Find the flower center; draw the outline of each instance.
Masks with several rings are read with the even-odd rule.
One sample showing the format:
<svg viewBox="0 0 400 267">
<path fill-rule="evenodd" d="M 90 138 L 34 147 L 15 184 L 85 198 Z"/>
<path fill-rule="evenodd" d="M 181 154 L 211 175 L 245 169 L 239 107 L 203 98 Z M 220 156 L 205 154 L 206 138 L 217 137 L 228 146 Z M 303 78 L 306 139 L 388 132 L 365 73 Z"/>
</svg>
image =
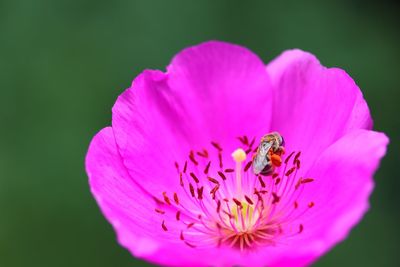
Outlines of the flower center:
<svg viewBox="0 0 400 267">
<path fill-rule="evenodd" d="M 254 147 L 255 138 L 250 142 L 246 135 L 239 138 L 242 148 L 236 149 L 231 155 L 233 159 L 229 161 L 230 168 L 224 168 L 226 156 L 222 147 L 217 142 L 210 142 L 214 149 L 212 154 L 205 149 L 190 152 L 182 168 L 175 161 L 180 187 L 178 191 L 172 193 L 162 192 L 161 198 L 155 198 L 157 205 L 155 211 L 162 216 L 161 227 L 165 231 L 173 234 L 178 242 L 182 242 L 193 248 L 214 246 L 218 247 L 225 246 L 239 249 L 240 251 L 256 249 L 261 246 L 275 245 L 284 239 L 292 237 L 303 232 L 304 228 L 300 220 L 302 216 L 306 211 L 314 206 L 314 202 L 301 203 L 300 198 L 304 186 L 314 180 L 310 178 L 297 178 L 297 174 L 300 167 L 300 152 L 292 152 L 282 160 L 284 149 L 271 147 L 265 154 L 261 153 L 260 147 Z M 265 162 L 260 166 L 250 168 L 254 164 L 259 164 Z M 260 161 L 260 155 L 265 156 L 265 161 Z M 256 174 L 257 167 L 261 171 Z"/>
</svg>

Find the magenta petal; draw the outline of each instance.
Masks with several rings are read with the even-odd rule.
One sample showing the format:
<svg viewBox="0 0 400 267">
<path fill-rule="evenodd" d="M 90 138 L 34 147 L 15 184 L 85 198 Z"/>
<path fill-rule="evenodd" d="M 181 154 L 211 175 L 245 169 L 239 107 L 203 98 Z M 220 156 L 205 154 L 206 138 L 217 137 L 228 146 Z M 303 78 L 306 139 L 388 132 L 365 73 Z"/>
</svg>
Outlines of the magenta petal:
<svg viewBox="0 0 400 267">
<path fill-rule="evenodd" d="M 315 258 L 324 253 L 347 236 L 354 225 L 359 222 L 369 206 L 368 200 L 373 188 L 373 175 L 386 151 L 388 139 L 384 134 L 365 130 L 354 130 L 329 147 L 315 163 L 306 176 L 314 178 L 314 182 L 307 184 L 299 203 L 303 205 L 313 202 L 315 206 L 309 209 L 298 221 L 304 225 L 304 232 L 295 238 L 293 245 L 309 249 Z"/>
<path fill-rule="evenodd" d="M 265 66 L 259 58 L 248 50 L 239 46 L 220 42 L 208 42 L 184 50 L 175 57 L 169 66 L 166 74 L 159 71 L 146 71 L 136 78 L 131 87 L 120 96 L 113 108 L 113 117 L 112 124 L 118 146 L 125 165 L 133 178 L 155 194 L 160 194 L 166 188 L 177 188 L 179 183 L 173 161 L 182 161 L 192 149 L 199 149 L 210 144 L 210 141 L 219 141 L 229 151 L 234 149 L 232 141 L 238 136 L 250 133 L 254 136 L 260 136 L 269 130 L 271 110 L 271 88 Z"/>
<path fill-rule="evenodd" d="M 93 139 L 89 148 L 86 159 L 86 168 L 89 178 L 89 182 L 92 193 L 105 216 L 110 222 L 118 234 L 119 241 L 123 245 L 128 245 L 129 242 L 134 242 L 138 245 L 132 250 L 136 253 L 149 253 L 156 249 L 157 245 L 145 236 L 154 236 L 154 220 L 151 215 L 154 208 L 154 202 L 150 196 L 144 192 L 133 182 L 122 163 L 116 147 L 113 133 L 111 127 L 107 127 L 98 133 Z M 141 196 L 139 201 L 136 200 L 137 196 Z"/>
<path fill-rule="evenodd" d="M 272 124 L 272 128 L 280 132 L 285 138 L 291 149 L 301 151 L 306 158 L 311 159 L 318 155 L 329 145 L 353 129 L 372 129 L 372 120 L 367 105 L 360 90 L 351 78 L 343 70 L 336 68 L 326 68 L 320 64 L 316 57 L 309 53 L 298 50 L 291 50 L 285 52 L 269 64 L 267 68 L 274 86 L 274 100 Z M 309 159 L 305 167 L 313 162 Z"/>
<path fill-rule="evenodd" d="M 185 49 L 176 56 L 168 67 L 169 84 L 174 93 L 180 97 L 192 116 L 193 120 L 200 124 L 198 130 L 210 132 L 213 139 L 222 140 L 249 133 L 262 135 L 269 130 L 271 103 L 271 85 L 264 64 L 257 56 L 247 49 L 240 46 L 216 41 L 212 41 Z"/>
<path fill-rule="evenodd" d="M 112 225 L 116 232 L 120 244 L 125 247 L 136 257 L 143 258 L 155 263 L 178 266 L 188 264 L 192 266 L 201 266 L 201 264 L 196 265 L 197 261 L 191 257 L 191 249 L 181 243 L 171 243 L 170 240 L 174 240 L 177 238 L 171 238 L 172 235 L 180 235 L 175 232 L 166 232 L 161 229 L 161 220 L 154 211 L 155 206 L 154 199 L 139 188 L 131 178 L 123 165 L 115 143 L 113 132 L 111 127 L 106 127 L 92 139 L 86 159 L 86 168 L 89 178 L 89 183 L 92 193 L 105 216 Z M 179 255 L 186 252 L 186 255 Z"/>
</svg>

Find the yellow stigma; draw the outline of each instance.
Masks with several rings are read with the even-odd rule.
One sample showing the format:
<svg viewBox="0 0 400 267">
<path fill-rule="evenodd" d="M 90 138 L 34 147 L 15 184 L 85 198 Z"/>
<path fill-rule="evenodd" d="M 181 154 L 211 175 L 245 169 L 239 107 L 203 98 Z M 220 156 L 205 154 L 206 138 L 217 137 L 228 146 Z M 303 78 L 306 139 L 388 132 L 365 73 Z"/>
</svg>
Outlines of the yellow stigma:
<svg viewBox="0 0 400 267">
<path fill-rule="evenodd" d="M 234 160 L 236 163 L 235 173 L 236 179 L 236 192 L 238 197 L 241 198 L 242 196 L 242 179 L 241 175 L 242 167 L 242 162 L 246 160 L 246 153 L 243 149 L 239 148 L 232 153 L 232 156 Z"/>
<path fill-rule="evenodd" d="M 232 156 L 235 162 L 240 163 L 246 160 L 246 156 L 247 156 L 245 151 L 243 149 L 239 148 L 235 150 L 232 154 Z"/>
</svg>

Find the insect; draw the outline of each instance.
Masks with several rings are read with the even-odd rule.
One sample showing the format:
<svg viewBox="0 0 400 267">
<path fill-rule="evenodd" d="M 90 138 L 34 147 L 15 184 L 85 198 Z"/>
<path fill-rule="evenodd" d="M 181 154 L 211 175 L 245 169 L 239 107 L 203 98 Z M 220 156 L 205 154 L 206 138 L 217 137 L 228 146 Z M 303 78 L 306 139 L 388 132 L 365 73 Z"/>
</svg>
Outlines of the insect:
<svg viewBox="0 0 400 267">
<path fill-rule="evenodd" d="M 274 132 L 267 134 L 262 137 L 259 145 L 256 152 L 253 156 L 253 170 L 256 175 L 260 174 L 266 176 L 271 175 L 273 172 L 275 167 L 279 167 L 281 164 L 281 155 L 283 155 L 285 150 L 284 147 L 284 140 L 282 136 L 277 132 Z"/>
</svg>

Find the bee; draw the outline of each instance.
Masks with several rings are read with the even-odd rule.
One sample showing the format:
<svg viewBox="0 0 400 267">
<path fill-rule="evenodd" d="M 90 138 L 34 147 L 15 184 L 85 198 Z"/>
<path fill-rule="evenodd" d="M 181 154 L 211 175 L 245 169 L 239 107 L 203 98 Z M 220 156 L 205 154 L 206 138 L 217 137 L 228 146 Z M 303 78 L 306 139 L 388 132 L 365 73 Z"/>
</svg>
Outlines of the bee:
<svg viewBox="0 0 400 267">
<path fill-rule="evenodd" d="M 266 176 L 271 175 L 274 171 L 275 167 L 279 167 L 281 164 L 281 155 L 283 155 L 285 151 L 284 146 L 284 140 L 282 136 L 277 132 L 274 132 L 267 134 L 262 137 L 259 145 L 256 152 L 253 156 L 253 170 L 256 175 L 260 174 Z"/>
</svg>

